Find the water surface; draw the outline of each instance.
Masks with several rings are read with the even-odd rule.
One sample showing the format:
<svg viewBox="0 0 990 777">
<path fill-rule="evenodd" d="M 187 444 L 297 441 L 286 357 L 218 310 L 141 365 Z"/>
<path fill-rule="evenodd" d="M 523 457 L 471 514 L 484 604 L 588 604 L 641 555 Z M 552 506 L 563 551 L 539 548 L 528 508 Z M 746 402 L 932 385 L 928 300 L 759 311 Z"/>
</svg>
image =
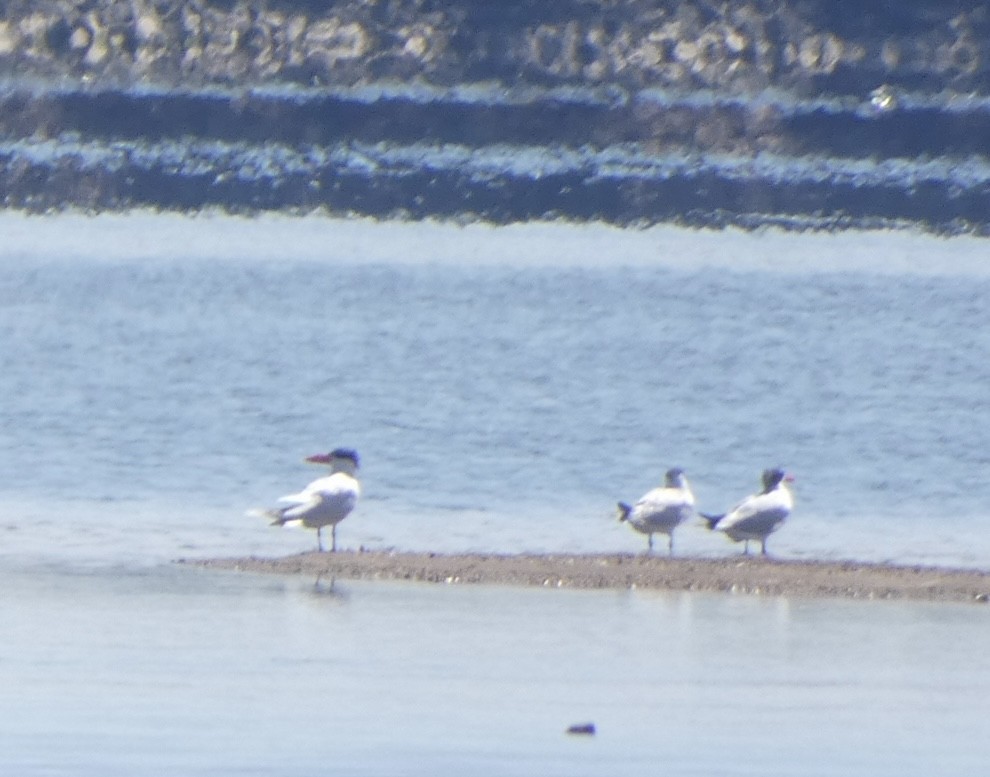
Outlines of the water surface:
<svg viewBox="0 0 990 777">
<path fill-rule="evenodd" d="M 797 477 L 795 520 L 770 543 L 781 556 L 985 566 L 990 560 L 985 489 L 990 337 L 985 304 L 990 284 L 980 240 L 936 239 L 907 233 L 787 234 L 704 233 L 668 228 L 639 231 L 553 225 L 499 229 L 302 219 L 135 217 L 4 219 L 9 239 L 0 276 L 1 391 L 5 399 L 0 434 L 7 539 L 0 553 L 93 555 L 127 559 L 213 553 L 278 552 L 311 547 L 309 535 L 276 532 L 243 514 L 301 486 L 317 473 L 300 461 L 310 453 L 348 444 L 362 452 L 365 500 L 340 531 L 343 544 L 433 550 L 636 550 L 643 540 L 612 521 L 615 500 L 638 498 L 672 465 L 686 468 L 703 511 L 721 511 L 755 489 L 764 466 L 783 465 Z M 685 527 L 678 541 L 686 554 L 725 554 L 736 550 L 696 527 Z"/>
<path fill-rule="evenodd" d="M 244 514 L 316 476 L 301 457 L 342 444 L 361 451 L 364 498 L 338 531 L 342 546 L 424 550 L 638 552 L 646 542 L 613 519 L 614 501 L 639 497 L 673 464 L 686 468 L 702 509 L 719 510 L 755 488 L 762 467 L 780 464 L 796 474 L 796 510 L 769 547 L 780 558 L 858 559 L 985 568 L 990 560 L 986 495 L 989 275 L 982 242 L 899 233 L 791 234 L 616 229 L 560 224 L 502 228 L 319 219 L 132 216 L 28 218 L 7 214 L 0 272 L 0 621 L 5 625 L 0 654 L 0 764 L 21 775 L 309 774 L 648 775 L 971 775 L 987 761 L 988 624 L 984 608 L 637 592 L 583 592 L 353 583 L 212 573 L 170 563 L 179 557 L 293 554 L 316 545 L 310 532 L 278 530 Z M 680 554 L 721 557 L 740 549 L 691 524 L 677 534 Z M 567 737 L 565 727 L 590 720 L 599 728 L 592 739 Z"/>
<path fill-rule="evenodd" d="M 313 581 L 167 570 L 54 576 L 5 574 L 1 608 L 7 636 L 0 650 L 0 717 L 4 722 L 3 764 L 20 775 L 267 774 L 272 775 L 597 774 L 746 775 L 920 775 L 977 772 L 989 755 L 984 708 L 990 685 L 990 661 L 971 647 L 987 639 L 987 620 L 970 606 L 903 605 L 632 592 L 580 592 L 358 583 L 313 588 Z M 592 739 L 565 736 L 568 725 L 592 721 L 598 730 Z"/>
</svg>

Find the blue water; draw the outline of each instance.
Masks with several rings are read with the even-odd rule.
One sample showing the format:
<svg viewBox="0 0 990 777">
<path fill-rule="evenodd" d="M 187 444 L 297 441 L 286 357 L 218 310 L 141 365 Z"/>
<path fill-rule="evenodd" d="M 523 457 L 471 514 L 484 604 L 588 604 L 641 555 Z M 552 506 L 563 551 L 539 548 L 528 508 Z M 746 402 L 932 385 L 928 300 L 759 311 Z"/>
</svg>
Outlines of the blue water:
<svg viewBox="0 0 990 777">
<path fill-rule="evenodd" d="M 437 550 L 638 550 L 644 541 L 613 521 L 614 502 L 639 497 L 672 465 L 686 468 L 702 510 L 719 511 L 755 489 L 764 466 L 783 465 L 797 478 L 795 519 L 771 543 L 781 557 L 861 559 L 974 566 L 990 565 L 987 387 L 990 383 L 990 273 L 983 265 L 984 243 L 897 234 L 863 235 L 706 234 L 668 228 L 630 233 L 593 226 L 490 229 L 283 219 L 137 217 L 9 219 L 11 237 L 0 273 L 0 395 L 5 396 L 0 443 L 8 535 L 3 554 L 52 554 L 68 542 L 88 556 L 173 558 L 176 554 L 274 552 L 311 547 L 309 535 L 275 532 L 243 512 L 294 490 L 317 474 L 301 458 L 342 444 L 361 451 L 365 499 L 340 531 L 343 544 Z M 718 556 L 737 551 L 720 537 L 686 526 L 678 540 L 685 553 Z"/>
<path fill-rule="evenodd" d="M 316 476 L 301 458 L 343 444 L 360 450 L 365 497 L 337 532 L 341 546 L 449 551 L 641 551 L 645 540 L 614 521 L 614 501 L 639 497 L 673 464 L 686 468 L 702 509 L 720 510 L 755 488 L 761 468 L 780 464 L 795 474 L 796 511 L 769 546 L 779 558 L 849 558 L 984 568 L 990 564 L 986 489 L 990 336 L 985 242 L 907 233 L 783 234 L 539 225 L 500 228 L 283 218 L 133 216 L 0 217 L 5 242 L 0 251 L 0 623 L 0 763 L 20 774 L 618 774 L 896 774 L 974 773 L 987 759 L 985 708 L 990 666 L 979 649 L 990 636 L 983 608 L 617 592 L 593 593 L 335 583 L 208 573 L 169 563 L 179 557 L 294 553 L 316 545 L 311 532 L 278 530 L 244 514 Z M 695 525 L 677 535 L 682 555 L 727 556 L 740 549 Z M 575 741 L 563 729 L 594 720 L 600 735 Z"/>
</svg>

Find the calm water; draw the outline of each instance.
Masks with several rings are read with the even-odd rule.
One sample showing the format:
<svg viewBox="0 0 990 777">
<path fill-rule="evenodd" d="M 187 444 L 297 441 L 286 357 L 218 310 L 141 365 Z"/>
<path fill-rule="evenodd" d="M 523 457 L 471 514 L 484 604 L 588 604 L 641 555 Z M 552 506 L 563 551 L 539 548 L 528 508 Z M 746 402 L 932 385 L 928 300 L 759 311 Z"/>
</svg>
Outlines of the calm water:
<svg viewBox="0 0 990 777">
<path fill-rule="evenodd" d="M 176 569 L 112 575 L 4 575 L 4 639 L 0 649 L 2 760 L 8 773 L 48 775 L 318 775 L 652 775 L 919 775 L 979 773 L 990 754 L 985 704 L 990 687 L 990 658 L 978 647 L 989 635 L 985 615 L 972 607 L 794 601 L 739 597 L 352 584 L 318 592 L 308 581 L 213 575 Z M 567 726 L 591 720 L 598 726 L 595 738 L 567 737 Z"/>
<path fill-rule="evenodd" d="M 638 232 L 561 225 L 497 228 L 336 221 L 152 216 L 26 218 L 0 217 L 0 397 L 0 622 L 5 623 L 0 659 L 0 760 L 23 774 L 648 774 L 833 774 L 973 773 L 989 756 L 985 712 L 990 665 L 978 648 L 990 635 L 983 609 L 746 598 L 359 585 L 207 574 L 168 564 L 175 557 L 294 553 L 316 544 L 311 533 L 275 530 L 243 514 L 313 478 L 301 457 L 345 443 L 362 452 L 365 499 L 338 531 L 342 546 L 439 550 L 639 551 L 645 542 L 613 519 L 614 502 L 639 497 L 673 464 L 686 468 L 703 509 L 719 510 L 754 489 L 762 467 L 781 463 L 796 475 L 797 509 L 770 549 L 785 558 L 846 558 L 983 567 L 990 565 L 986 487 L 990 353 L 986 243 L 894 233 L 828 235 L 705 233 L 665 228 Z M 739 552 L 722 538 L 688 525 L 677 536 L 681 553 L 716 557 Z M 564 727 L 594 719 L 601 733 L 590 741 L 565 737 Z"/>
</svg>

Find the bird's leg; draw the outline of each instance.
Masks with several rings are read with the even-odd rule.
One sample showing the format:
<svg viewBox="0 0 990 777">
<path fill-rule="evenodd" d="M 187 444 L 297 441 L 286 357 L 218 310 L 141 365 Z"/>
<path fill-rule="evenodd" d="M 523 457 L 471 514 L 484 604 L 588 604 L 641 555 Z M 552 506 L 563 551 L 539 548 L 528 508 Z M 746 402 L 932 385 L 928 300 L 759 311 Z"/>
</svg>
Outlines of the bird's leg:
<svg viewBox="0 0 990 777">
<path fill-rule="evenodd" d="M 763 538 L 761 546 L 761 555 L 766 556 L 767 554 L 766 542 L 766 538 Z"/>
<path fill-rule="evenodd" d="M 674 542 L 672 533 L 667 536 L 669 537 L 668 544 L 669 555 L 673 557 Z"/>
<path fill-rule="evenodd" d="M 324 552 L 322 541 L 322 537 L 321 533 L 322 527 L 318 525 L 317 530 L 318 544 L 318 548 L 319 552 Z"/>
<path fill-rule="evenodd" d="M 318 574 L 314 583 L 314 592 L 321 594 L 335 594 L 335 577 L 330 577 L 330 582 L 328 587 L 322 587 L 322 580 L 323 574 L 322 572 Z"/>
<path fill-rule="evenodd" d="M 652 554 L 653 548 L 653 537 L 652 533 L 648 533 L 648 552 Z"/>
<path fill-rule="evenodd" d="M 748 539 L 744 541 L 744 550 L 743 555 L 747 555 L 749 554 L 748 547 Z"/>
<path fill-rule="evenodd" d="M 332 539 L 331 552 L 336 552 L 336 524 L 332 524 Z"/>
</svg>

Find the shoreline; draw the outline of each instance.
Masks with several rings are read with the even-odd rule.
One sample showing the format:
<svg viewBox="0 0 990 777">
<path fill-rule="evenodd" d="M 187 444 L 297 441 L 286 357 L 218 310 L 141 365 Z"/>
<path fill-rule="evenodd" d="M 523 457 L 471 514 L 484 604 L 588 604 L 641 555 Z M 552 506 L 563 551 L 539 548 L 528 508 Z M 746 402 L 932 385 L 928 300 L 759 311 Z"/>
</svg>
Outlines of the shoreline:
<svg viewBox="0 0 990 777">
<path fill-rule="evenodd" d="M 679 558 L 626 554 L 451 554 L 375 551 L 340 551 L 336 553 L 311 552 L 277 558 L 252 557 L 200 559 L 178 559 L 176 563 L 210 569 L 266 574 L 327 576 L 350 580 L 380 580 L 462 584 L 487 584 L 578 589 L 641 589 L 804 597 L 990 603 L 990 571 L 843 561 L 799 561 L 737 556 L 726 558 Z"/>
</svg>

